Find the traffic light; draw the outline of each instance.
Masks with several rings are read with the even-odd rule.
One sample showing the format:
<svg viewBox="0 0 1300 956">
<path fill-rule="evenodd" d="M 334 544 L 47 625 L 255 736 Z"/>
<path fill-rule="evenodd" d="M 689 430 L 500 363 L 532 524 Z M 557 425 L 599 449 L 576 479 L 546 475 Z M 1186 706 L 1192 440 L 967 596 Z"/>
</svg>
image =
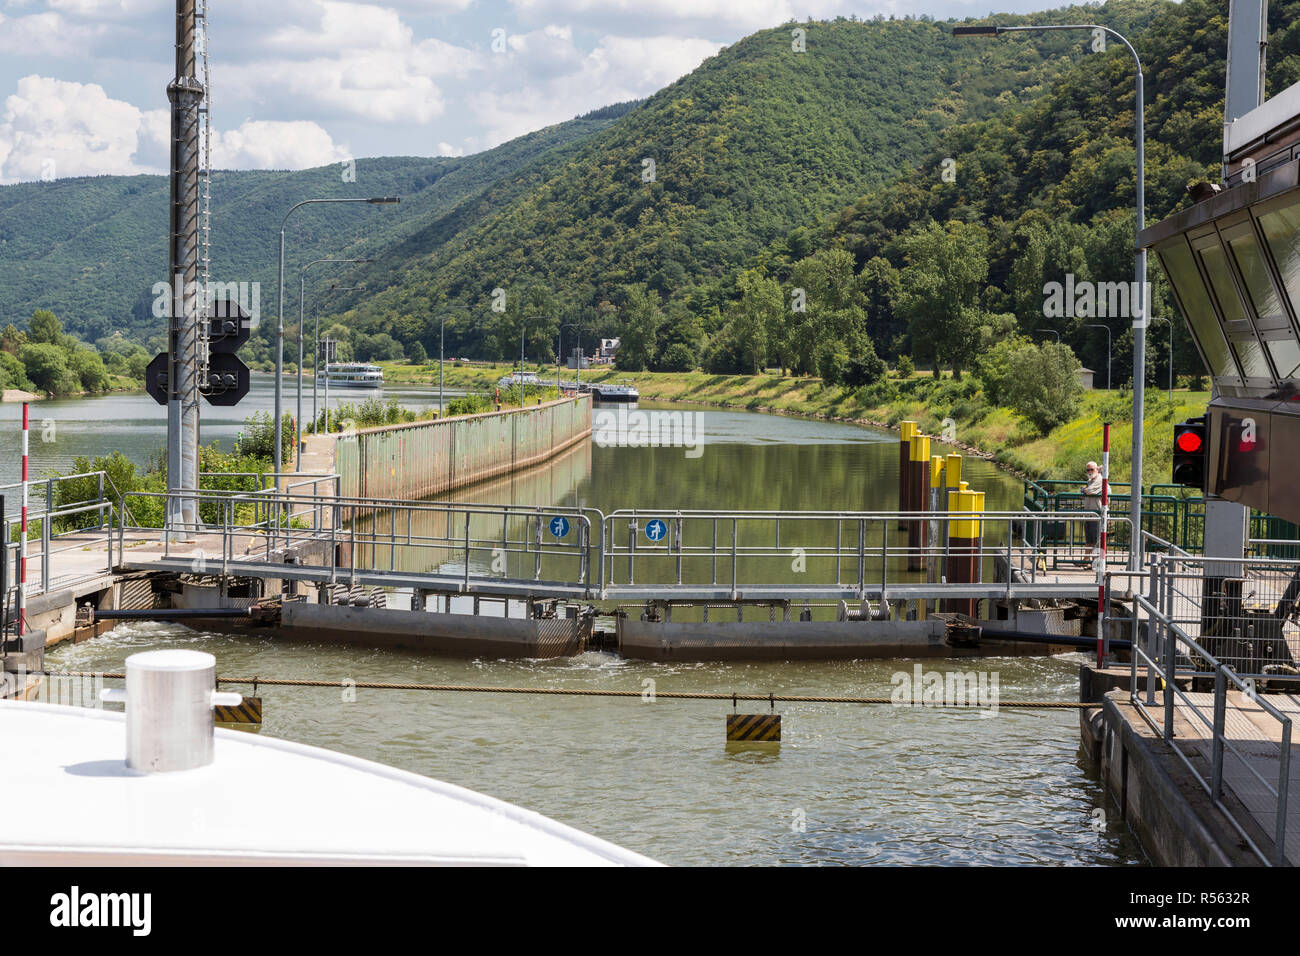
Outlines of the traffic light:
<svg viewBox="0 0 1300 956">
<path fill-rule="evenodd" d="M 1206 490 L 1207 462 L 1207 433 L 1206 418 L 1202 416 L 1190 419 L 1174 426 L 1172 479 L 1173 483 L 1198 489 L 1204 494 Z"/>
<path fill-rule="evenodd" d="M 228 406 L 237 404 L 249 390 L 250 384 L 249 368 L 233 353 L 250 338 L 252 330 L 248 315 L 235 300 L 226 299 L 215 302 L 209 311 L 208 359 L 206 380 L 199 382 L 199 390 L 211 405 Z M 145 369 L 145 389 L 160 405 L 166 405 L 169 397 L 168 371 L 169 365 L 168 354 L 164 352 L 155 356 Z"/>
<path fill-rule="evenodd" d="M 232 298 L 214 302 L 209 317 L 209 337 L 210 351 L 206 381 L 200 383 L 200 390 L 209 403 L 215 406 L 231 406 L 237 404 L 248 392 L 250 385 L 249 369 L 235 353 L 251 336 L 252 329 L 249 315 Z"/>
</svg>

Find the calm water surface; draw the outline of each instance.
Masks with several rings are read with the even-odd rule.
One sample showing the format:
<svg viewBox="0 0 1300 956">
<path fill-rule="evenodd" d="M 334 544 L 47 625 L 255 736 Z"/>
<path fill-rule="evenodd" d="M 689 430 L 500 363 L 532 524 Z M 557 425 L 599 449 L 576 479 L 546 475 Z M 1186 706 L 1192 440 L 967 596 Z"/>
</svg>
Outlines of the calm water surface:
<svg viewBox="0 0 1300 956">
<path fill-rule="evenodd" d="M 361 691 L 348 703 L 338 689 L 262 688 L 267 734 L 340 750 L 460 784 L 523 805 L 672 864 L 1136 864 L 1144 860 L 1082 761 L 1077 711 L 954 712 L 875 705 L 782 705 L 784 741 L 777 752 L 727 751 L 723 739 L 728 703 Z M 581 505 L 600 508 L 888 509 L 896 506 L 897 437 L 852 426 L 748 413 L 697 411 L 704 444 L 697 458 L 680 449 L 586 445 L 547 466 L 461 493 L 481 501 Z M 219 673 L 363 681 L 490 684 L 638 690 L 694 691 L 888 697 L 894 672 L 910 671 L 914 662 L 659 664 L 625 661 L 600 653 L 552 661 L 456 660 L 396 651 L 299 644 L 202 632 L 171 625 L 130 623 L 97 640 L 50 652 L 55 668 L 120 670 L 127 654 L 159 646 L 189 646 L 216 654 Z M 161 439 L 162 409 L 143 399 L 116 396 L 67 404 L 68 456 L 95 442 L 143 456 Z M 1002 700 L 1071 700 L 1077 698 L 1077 657 L 924 662 L 925 668 L 996 671 Z M 989 508 L 1018 508 L 1020 485 L 984 462 L 967 462 L 965 478 L 989 493 Z M 224 422 L 208 421 L 204 439 L 234 430 L 248 408 Z M 117 418 L 93 423 L 87 406 L 111 402 Z M 429 401 L 428 390 L 409 389 L 403 402 Z M 1112 823 L 1096 830 L 1092 811 L 1099 806 Z"/>
</svg>

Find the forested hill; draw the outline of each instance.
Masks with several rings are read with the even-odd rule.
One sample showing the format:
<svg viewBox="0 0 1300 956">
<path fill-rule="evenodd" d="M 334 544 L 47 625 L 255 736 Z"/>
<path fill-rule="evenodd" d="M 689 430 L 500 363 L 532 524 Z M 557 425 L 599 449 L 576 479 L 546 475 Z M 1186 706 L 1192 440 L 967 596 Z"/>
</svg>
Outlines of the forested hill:
<svg viewBox="0 0 1300 956">
<path fill-rule="evenodd" d="M 288 276 L 316 257 L 374 256 L 375 266 L 332 273 L 365 291 L 310 299 L 336 315 L 351 307 L 345 328 L 392 334 L 403 346 L 436 347 L 438 312 L 448 314 L 448 347 L 459 353 L 501 355 L 518 330 L 490 308 L 492 289 L 505 288 L 511 308 L 524 301 L 547 321 L 532 323 L 530 352 L 543 351 L 561 314 L 617 335 L 629 286 L 641 283 L 678 312 L 687 308 L 703 324 L 685 333 L 697 355 L 712 326 L 705 313 L 734 295 L 737 271 L 777 242 L 799 252 L 835 212 L 924 159 L 945 130 L 1020 107 L 1049 91 L 1055 78 L 1086 54 L 1086 46 L 1063 36 L 1047 36 L 1036 46 L 955 41 L 947 24 L 916 19 L 790 23 L 746 37 L 647 101 L 603 110 L 464 159 L 360 159 L 355 183 L 343 183 L 337 166 L 299 172 L 218 172 L 213 178 L 215 279 L 262 282 L 262 315 L 272 314 L 277 235 L 283 212 L 302 197 L 401 194 L 401 207 L 320 207 L 296 212 L 289 228 Z M 166 183 L 162 177 L 102 177 L 0 187 L 0 299 L 7 317 L 22 325 L 36 307 L 54 310 L 70 331 L 92 340 L 113 329 L 158 330 L 149 289 L 165 276 Z M 1102 7 L 1075 7 L 1035 16 L 1051 23 L 1087 16 L 1129 30 L 1141 29 L 1159 6 L 1152 0 L 1121 0 Z M 263 357 L 266 331 L 247 348 L 251 357 Z M 291 322 L 297 305 L 292 281 L 285 297 Z"/>
<path fill-rule="evenodd" d="M 481 354 L 511 354 L 506 342 L 519 340 L 519 318 L 491 313 L 492 290 L 505 289 L 508 308 L 529 312 L 536 349 L 545 352 L 557 312 L 616 331 L 613 313 L 624 304 L 626 286 L 642 283 L 665 304 L 700 315 L 732 294 L 735 273 L 775 240 L 797 247 L 832 214 L 866 191 L 912 169 L 948 128 L 1013 109 L 1048 91 L 1056 77 L 1085 55 L 1086 44 L 1051 34 L 1037 46 L 955 41 L 949 24 L 910 19 L 843 20 L 779 26 L 747 37 L 652 97 L 607 130 L 581 143 L 570 162 L 552 164 L 532 189 L 509 195 L 513 182 L 485 192 L 476 202 L 485 212 L 463 229 L 459 209 L 371 269 L 372 287 L 391 287 L 379 295 L 354 296 L 349 320 L 430 346 L 428 317 L 446 312 L 453 347 Z M 1064 22 L 1084 15 L 1133 31 L 1149 23 L 1158 4 L 1121 2 L 1038 15 L 1046 22 Z"/>
<path fill-rule="evenodd" d="M 354 181 L 345 182 L 342 164 L 301 171 L 214 171 L 212 186 L 213 279 L 226 282 L 261 282 L 263 314 L 273 314 L 279 227 L 288 208 L 304 198 L 400 195 L 401 206 L 309 207 L 295 212 L 288 229 L 288 274 L 294 278 L 303 264 L 320 257 L 355 258 L 379 256 L 471 196 L 509 182 L 523 188 L 529 180 L 523 171 L 543 158 L 563 155 L 573 144 L 608 127 L 636 104 L 628 102 L 523 136 L 489 151 L 462 158 L 393 157 L 357 160 Z M 91 342 L 118 329 L 143 336 L 164 331 L 151 311 L 153 283 L 167 280 L 167 179 L 158 175 L 88 177 L 0 186 L 0 303 L 5 321 L 25 326 L 36 308 L 54 311 L 68 330 Z M 291 301 L 296 312 L 296 280 Z"/>
</svg>

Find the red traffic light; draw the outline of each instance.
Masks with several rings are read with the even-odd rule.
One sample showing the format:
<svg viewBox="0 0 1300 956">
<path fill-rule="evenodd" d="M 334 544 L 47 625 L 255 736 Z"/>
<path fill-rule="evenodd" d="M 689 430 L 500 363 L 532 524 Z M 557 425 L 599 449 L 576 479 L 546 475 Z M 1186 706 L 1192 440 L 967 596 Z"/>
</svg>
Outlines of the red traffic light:
<svg viewBox="0 0 1300 956">
<path fill-rule="evenodd" d="M 1176 444 L 1179 451 L 1191 454 L 1199 453 L 1203 448 L 1203 439 L 1199 431 L 1189 429 L 1179 434 L 1176 439 Z"/>
</svg>

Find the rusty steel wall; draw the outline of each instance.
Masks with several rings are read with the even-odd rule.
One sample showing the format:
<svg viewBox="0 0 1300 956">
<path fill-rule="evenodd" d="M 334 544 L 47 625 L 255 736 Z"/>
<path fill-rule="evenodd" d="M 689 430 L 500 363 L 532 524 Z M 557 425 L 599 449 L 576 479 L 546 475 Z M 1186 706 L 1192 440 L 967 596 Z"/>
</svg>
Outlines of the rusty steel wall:
<svg viewBox="0 0 1300 956">
<path fill-rule="evenodd" d="M 341 494 L 352 497 L 415 499 L 443 495 L 454 489 L 540 462 L 589 435 L 592 429 L 591 396 L 580 395 L 535 406 L 432 421 L 367 429 L 338 436 L 335 449 L 335 467 L 341 478 Z"/>
</svg>

